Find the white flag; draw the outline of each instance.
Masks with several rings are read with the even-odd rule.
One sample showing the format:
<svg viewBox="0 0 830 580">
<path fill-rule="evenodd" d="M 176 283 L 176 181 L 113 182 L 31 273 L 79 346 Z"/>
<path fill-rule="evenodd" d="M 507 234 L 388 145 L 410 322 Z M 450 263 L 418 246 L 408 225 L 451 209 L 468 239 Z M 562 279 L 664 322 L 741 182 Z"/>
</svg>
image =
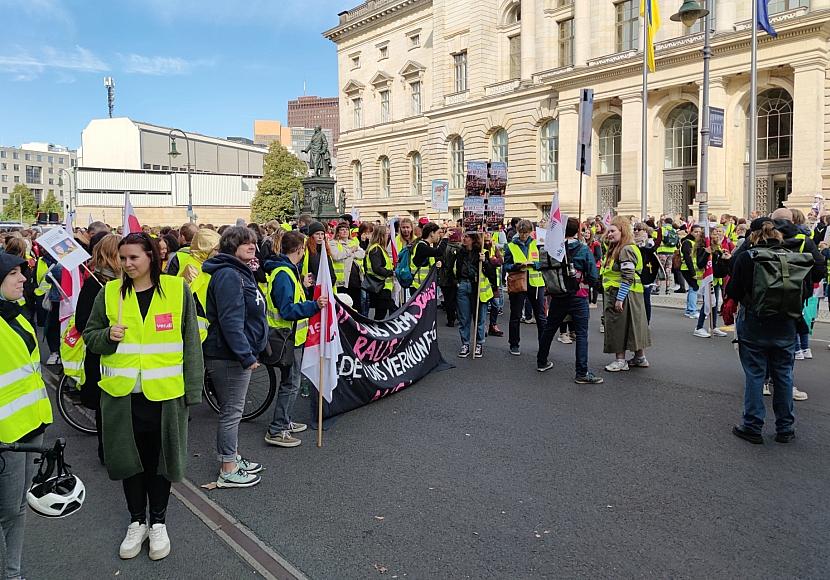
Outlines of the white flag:
<svg viewBox="0 0 830 580">
<path fill-rule="evenodd" d="M 123 221 L 122 236 L 126 237 L 128 235 L 132 233 L 137 233 L 142 231 L 141 227 L 130 201 L 130 197 L 129 192 L 125 192 L 125 203 L 123 215 Z"/>
<path fill-rule="evenodd" d="M 567 220 L 567 216 L 561 214 L 559 202 L 559 196 L 558 192 L 553 195 L 547 230 L 545 237 L 545 246 L 549 256 L 560 262 L 564 260 L 565 254 L 565 225 L 563 220 Z"/>
</svg>

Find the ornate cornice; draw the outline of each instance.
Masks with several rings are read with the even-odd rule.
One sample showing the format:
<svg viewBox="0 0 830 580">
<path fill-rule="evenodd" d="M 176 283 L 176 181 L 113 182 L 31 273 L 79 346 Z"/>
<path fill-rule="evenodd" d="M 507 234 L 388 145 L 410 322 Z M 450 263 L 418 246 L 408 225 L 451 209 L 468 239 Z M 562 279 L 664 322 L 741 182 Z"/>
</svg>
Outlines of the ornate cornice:
<svg viewBox="0 0 830 580">
<path fill-rule="evenodd" d="M 340 23 L 334 27 L 322 33 L 324 37 L 336 43 L 341 41 L 352 33 L 359 29 L 398 17 L 401 12 L 432 4 L 432 0 L 367 0 L 358 6 L 350 10 L 339 13 Z"/>
</svg>

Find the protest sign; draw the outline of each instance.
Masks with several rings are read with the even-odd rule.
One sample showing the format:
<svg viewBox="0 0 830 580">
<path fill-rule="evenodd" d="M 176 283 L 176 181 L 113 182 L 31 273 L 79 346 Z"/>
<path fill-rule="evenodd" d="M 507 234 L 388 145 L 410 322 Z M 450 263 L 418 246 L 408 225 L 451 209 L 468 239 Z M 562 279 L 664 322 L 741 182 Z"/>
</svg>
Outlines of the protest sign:
<svg viewBox="0 0 830 580">
<path fill-rule="evenodd" d="M 484 196 L 487 188 L 488 170 L 488 165 L 486 161 L 467 161 L 467 170 L 465 196 Z"/>
<path fill-rule="evenodd" d="M 489 194 L 491 197 L 496 196 L 502 196 L 506 193 L 507 179 L 507 165 L 503 162 L 493 162 L 490 164 L 489 179 Z"/>
<path fill-rule="evenodd" d="M 432 210 L 438 212 L 448 212 L 448 204 L 449 184 L 448 180 L 432 180 L 432 193 L 431 200 Z"/>
<path fill-rule="evenodd" d="M 463 210 L 463 226 L 466 231 L 477 231 L 482 228 L 484 221 L 484 214 L 485 206 L 483 197 L 469 197 L 464 199 Z"/>
<path fill-rule="evenodd" d="M 78 243 L 66 229 L 62 227 L 56 227 L 38 237 L 37 243 L 55 259 L 64 268 L 70 270 L 78 267 L 85 262 L 91 257 Z"/>
</svg>

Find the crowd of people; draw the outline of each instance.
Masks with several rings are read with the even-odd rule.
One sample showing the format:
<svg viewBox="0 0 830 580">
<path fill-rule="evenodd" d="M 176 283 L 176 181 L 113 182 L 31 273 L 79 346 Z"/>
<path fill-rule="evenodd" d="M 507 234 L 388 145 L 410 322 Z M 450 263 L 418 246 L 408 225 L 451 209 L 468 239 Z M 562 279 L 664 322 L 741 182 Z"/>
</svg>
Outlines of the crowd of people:
<svg viewBox="0 0 830 580">
<path fill-rule="evenodd" d="M 75 230 L 75 237 L 92 255 L 70 325 L 82 336 L 87 354 L 79 361 L 61 358 L 61 266 L 37 245 L 37 229 L 5 233 L 0 239 L 0 335 L 10 354 L 0 375 L 0 411 L 8 404 L 12 412 L 0 415 L 0 441 L 39 442 L 53 417 L 39 369 L 41 335 L 50 352 L 45 362 L 79 378 L 82 402 L 95 411 L 99 437 L 98 454 L 111 479 L 121 481 L 130 522 L 119 552 L 122 558 L 136 557 L 149 538 L 151 559 L 162 559 L 171 551 L 165 518 L 171 483 L 183 479 L 187 453 L 188 409 L 201 401 L 205 371 L 212 380 L 220 407 L 216 433 L 217 487 L 244 488 L 260 483 L 263 466 L 241 450 L 238 432 L 251 375 L 261 363 L 277 366 L 280 377 L 272 419 L 263 437 L 267 444 L 285 448 L 299 447 L 306 425 L 294 420 L 293 410 L 302 385 L 302 357 L 310 317 L 329 306 L 327 297 L 314 298 L 313 288 L 323 254 L 338 293 L 355 312 L 383 321 L 421 287 L 435 268 L 446 326 L 458 328 L 458 357 L 483 358 L 486 340 L 505 337 L 499 323 L 508 302 L 507 344 L 509 355 L 522 356 L 522 325 L 536 324 L 536 369 L 542 374 L 555 366 L 549 359 L 553 340 L 575 345 L 574 382 L 592 385 L 604 382 L 588 365 L 590 310 L 601 308 L 599 323 L 609 374 L 648 367 L 652 296 L 685 292 L 685 315 L 696 322 L 690 330 L 696 338 L 727 337 L 734 326 L 718 326 L 719 315 L 737 327 L 738 352 L 746 376 L 743 420 L 732 433 L 752 443 L 763 443 L 764 395 L 773 395 L 777 441 L 787 443 L 795 437 L 793 403 L 808 396 L 793 386 L 793 361 L 813 358 L 809 340 L 819 299 L 826 291 L 829 217 L 782 208 L 765 217 L 708 216 L 708 225 L 679 217 L 567 219 L 564 252 L 544 246 L 545 224 L 517 218 L 489 233 L 465 231 L 459 222 L 397 219 L 391 223 L 357 222 L 349 214 L 323 224 L 305 213 L 290 223 L 238 224 L 219 227 L 187 223 L 178 228 L 149 228 L 125 236 L 100 221 Z M 25 495 L 32 466 L 8 461 L 1 475 L 0 520 L 9 554 L 6 577 L 19 577 Z M 786 256 L 802 256 L 791 265 L 806 271 L 787 297 L 758 287 L 758 279 L 777 272 L 758 263 L 766 255 L 783 264 Z M 771 313 L 768 307 L 773 293 L 781 304 Z"/>
</svg>

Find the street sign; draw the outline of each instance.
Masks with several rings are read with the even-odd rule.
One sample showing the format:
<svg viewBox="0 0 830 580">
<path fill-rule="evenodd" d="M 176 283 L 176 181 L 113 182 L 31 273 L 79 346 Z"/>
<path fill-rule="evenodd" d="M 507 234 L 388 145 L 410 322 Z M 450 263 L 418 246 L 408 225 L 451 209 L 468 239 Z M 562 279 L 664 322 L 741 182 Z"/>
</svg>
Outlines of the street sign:
<svg viewBox="0 0 830 580">
<path fill-rule="evenodd" d="M 709 107 L 709 113 L 710 135 L 709 146 L 714 147 L 723 148 L 724 138 L 725 110 L 720 108 Z"/>
</svg>

